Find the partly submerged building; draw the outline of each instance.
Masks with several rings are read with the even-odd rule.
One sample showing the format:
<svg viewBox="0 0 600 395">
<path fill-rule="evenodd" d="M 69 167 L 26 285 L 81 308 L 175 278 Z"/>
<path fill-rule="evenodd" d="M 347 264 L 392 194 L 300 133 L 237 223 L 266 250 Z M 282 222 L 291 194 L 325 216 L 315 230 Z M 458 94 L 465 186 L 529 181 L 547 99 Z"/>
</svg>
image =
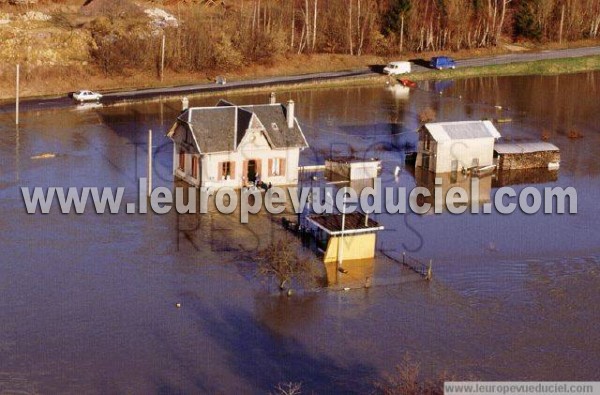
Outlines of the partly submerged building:
<svg viewBox="0 0 600 395">
<path fill-rule="evenodd" d="M 459 122 L 427 123 L 419 131 L 419 139 L 416 166 L 434 173 L 445 173 L 493 165 L 494 161 L 494 143 L 502 136 L 490 121 L 465 121 Z"/>
<path fill-rule="evenodd" d="M 496 144 L 494 149 L 498 167 L 499 170 L 513 170 L 543 168 L 548 169 L 558 169 L 560 162 L 560 152 L 559 148 L 551 143 L 541 141 L 539 142 L 518 142 L 502 143 Z"/>
<path fill-rule="evenodd" d="M 363 158 L 352 156 L 339 156 L 326 159 L 325 164 L 325 168 L 328 176 L 332 179 L 336 178 L 336 176 L 349 181 L 364 180 L 369 180 L 378 177 L 381 170 L 381 161 L 377 158 Z"/>
<path fill-rule="evenodd" d="M 316 238 L 324 247 L 324 263 L 369 259 L 375 257 L 376 239 L 377 232 L 384 229 L 378 222 L 359 212 L 354 212 L 345 215 L 339 214 L 334 214 L 312 215 L 307 218 L 310 228 L 316 228 Z"/>
<path fill-rule="evenodd" d="M 174 142 L 173 172 L 174 176 L 198 187 L 226 187 L 239 188 L 258 181 L 274 185 L 296 184 L 298 180 L 298 164 L 300 151 L 309 147 L 294 113 L 294 102 L 290 100 L 287 106 L 275 103 L 270 104 L 239 106 L 222 100 L 214 107 L 196 107 L 185 109 L 166 135 Z"/>
</svg>

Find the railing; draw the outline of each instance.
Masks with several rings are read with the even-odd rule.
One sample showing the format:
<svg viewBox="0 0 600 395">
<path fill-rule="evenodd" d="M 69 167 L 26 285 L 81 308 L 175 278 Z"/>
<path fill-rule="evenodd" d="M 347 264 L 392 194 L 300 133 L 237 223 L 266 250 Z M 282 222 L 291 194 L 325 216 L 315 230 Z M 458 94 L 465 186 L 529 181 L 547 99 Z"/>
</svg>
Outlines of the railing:
<svg viewBox="0 0 600 395">
<path fill-rule="evenodd" d="M 418 259 L 410 256 L 403 252 L 401 258 L 394 257 L 388 254 L 384 251 L 382 251 L 383 255 L 390 259 L 394 261 L 402 264 L 411 270 L 420 275 L 424 277 L 428 281 L 432 279 L 432 268 L 433 260 L 429 260 L 429 262 L 425 263 Z"/>
</svg>

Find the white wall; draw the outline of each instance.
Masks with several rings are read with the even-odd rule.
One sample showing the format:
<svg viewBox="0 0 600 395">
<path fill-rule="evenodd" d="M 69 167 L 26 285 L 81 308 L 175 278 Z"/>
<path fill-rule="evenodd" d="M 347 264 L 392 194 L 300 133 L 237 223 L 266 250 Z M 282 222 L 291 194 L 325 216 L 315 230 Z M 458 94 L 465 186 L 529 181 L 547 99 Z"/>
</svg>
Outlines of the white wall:
<svg viewBox="0 0 600 395">
<path fill-rule="evenodd" d="M 457 159 L 458 163 L 457 171 L 460 171 L 462 167 L 469 168 L 473 166 L 473 158 L 479 158 L 479 166 L 485 166 L 493 164 L 494 137 L 488 138 L 481 138 L 465 140 L 455 140 L 438 143 L 431 141 L 431 153 L 432 157 L 430 171 L 436 173 L 446 173 L 452 171 L 452 161 Z M 423 142 L 419 140 L 416 167 L 423 167 Z"/>
<path fill-rule="evenodd" d="M 222 187 L 241 188 L 246 182 L 244 171 L 244 162 L 250 160 L 260 160 L 260 168 L 256 170 L 260 177 L 261 181 L 275 185 L 292 185 L 298 183 L 299 173 L 298 167 L 300 148 L 280 149 L 272 150 L 260 127 L 249 130 L 239 145 L 237 151 L 229 152 L 205 154 L 196 154 L 199 158 L 200 166 L 199 179 L 195 179 L 191 176 L 192 172 L 191 167 L 192 154 L 186 154 L 186 166 L 185 171 L 178 170 L 179 146 L 174 143 L 173 173 L 175 177 L 182 179 L 195 186 L 202 187 L 211 187 L 218 188 Z M 269 160 L 274 158 L 285 159 L 285 175 L 269 176 Z M 223 162 L 235 162 L 234 178 L 219 180 L 220 169 L 218 165 Z"/>
<path fill-rule="evenodd" d="M 185 166 L 184 170 L 179 169 L 179 151 L 180 149 L 178 144 L 174 142 L 173 159 L 173 174 L 175 177 L 183 180 L 194 186 L 200 186 L 200 178 L 197 178 L 192 177 L 192 156 L 195 156 L 199 158 L 198 163 L 201 159 L 199 154 L 192 154 L 186 153 L 185 158 Z M 199 177 L 200 177 L 200 173 L 198 173 Z"/>
<path fill-rule="evenodd" d="M 494 137 L 482 138 L 466 140 L 456 140 L 439 143 L 437 145 L 437 149 L 434 153 L 436 156 L 434 161 L 435 165 L 431 170 L 438 173 L 452 172 L 452 161 L 457 159 L 459 172 L 462 167 L 469 169 L 474 166 L 474 159 L 478 159 L 478 166 L 485 166 L 493 164 L 493 157 Z"/>
</svg>

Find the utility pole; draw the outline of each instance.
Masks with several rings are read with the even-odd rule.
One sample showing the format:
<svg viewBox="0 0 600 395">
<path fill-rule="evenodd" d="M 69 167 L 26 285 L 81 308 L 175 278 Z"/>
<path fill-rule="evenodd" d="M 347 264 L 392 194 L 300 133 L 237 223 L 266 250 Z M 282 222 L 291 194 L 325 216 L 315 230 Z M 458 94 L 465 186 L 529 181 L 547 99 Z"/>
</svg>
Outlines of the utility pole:
<svg viewBox="0 0 600 395">
<path fill-rule="evenodd" d="M 16 105 L 15 109 L 16 111 L 16 115 L 15 122 L 16 120 L 16 125 L 19 125 L 19 106 L 20 86 L 20 66 L 18 63 L 16 66 Z"/>
<path fill-rule="evenodd" d="M 344 248 L 343 244 L 344 238 L 345 226 L 346 196 L 344 192 L 342 211 L 342 215 L 341 234 L 339 238 L 338 247 L 338 270 L 342 272 L 343 272 L 342 264 L 343 262 L 343 248 Z"/>
<path fill-rule="evenodd" d="M 152 170 L 153 166 L 152 161 L 152 130 L 149 130 L 148 135 L 148 164 L 147 185 L 147 191 L 148 197 L 150 197 L 152 192 Z"/>
<path fill-rule="evenodd" d="M 164 68 L 165 54 L 165 50 L 166 38 L 164 32 L 162 36 L 161 55 L 161 71 L 160 75 L 161 81 L 162 83 L 164 76 Z"/>
</svg>

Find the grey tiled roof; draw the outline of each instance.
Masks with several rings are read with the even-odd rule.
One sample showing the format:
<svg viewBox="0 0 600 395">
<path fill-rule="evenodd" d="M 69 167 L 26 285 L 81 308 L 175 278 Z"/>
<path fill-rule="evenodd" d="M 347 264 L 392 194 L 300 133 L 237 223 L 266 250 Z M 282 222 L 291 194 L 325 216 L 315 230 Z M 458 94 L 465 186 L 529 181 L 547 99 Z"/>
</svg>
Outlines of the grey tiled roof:
<svg viewBox="0 0 600 395">
<path fill-rule="evenodd" d="M 273 146 L 277 148 L 292 147 L 304 147 L 306 144 L 304 137 L 295 125 L 293 129 L 288 128 L 287 119 L 287 108 L 280 104 L 275 105 L 267 105 L 249 106 L 243 108 L 254 113 L 262 123 L 266 130 L 268 139 Z"/>
<path fill-rule="evenodd" d="M 200 152 L 215 152 L 230 151 L 234 149 L 234 144 L 236 111 L 236 107 L 215 107 L 206 112 L 204 109 L 196 109 L 192 108 L 181 114 L 180 118 L 191 125 L 191 130 L 197 141 Z"/>
<path fill-rule="evenodd" d="M 265 129 L 267 139 L 273 148 L 284 148 L 307 147 L 307 143 L 299 126 L 295 123 L 293 128 L 288 128 L 286 116 L 287 108 L 281 104 L 245 106 L 236 106 L 224 100 L 220 100 L 216 107 L 191 108 L 183 112 L 178 118 L 177 122 L 188 126 L 195 137 L 201 153 L 226 152 L 235 150 L 249 127 L 254 113 Z"/>
</svg>

